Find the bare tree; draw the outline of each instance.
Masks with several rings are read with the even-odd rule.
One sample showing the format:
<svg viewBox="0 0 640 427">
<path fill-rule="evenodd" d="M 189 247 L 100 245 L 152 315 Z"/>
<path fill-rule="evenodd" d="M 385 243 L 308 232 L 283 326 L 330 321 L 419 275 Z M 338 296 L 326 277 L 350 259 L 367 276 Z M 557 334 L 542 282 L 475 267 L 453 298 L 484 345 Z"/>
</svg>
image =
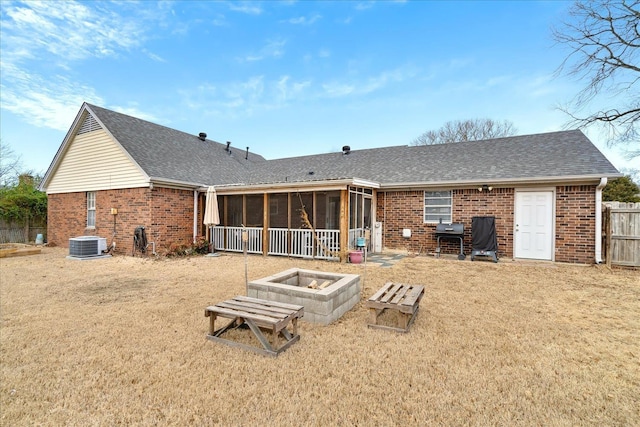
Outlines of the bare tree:
<svg viewBox="0 0 640 427">
<path fill-rule="evenodd" d="M 16 155 L 12 148 L 0 140 L 0 186 L 5 186 L 17 180 L 21 166 L 21 160 L 20 156 Z"/>
<path fill-rule="evenodd" d="M 467 119 L 469 120 L 447 121 L 443 126 L 436 130 L 427 131 L 412 141 L 410 145 L 428 145 L 479 140 L 511 136 L 518 132 L 512 122 L 505 120 L 501 122 L 490 119 Z"/>
<path fill-rule="evenodd" d="M 638 83 L 640 79 L 640 31 L 640 0 L 592 0 L 588 1 L 576 1 L 569 11 L 570 19 L 552 30 L 553 38 L 559 43 L 569 47 L 570 52 L 557 71 L 572 76 L 586 83 L 585 87 L 565 106 L 559 108 L 569 114 L 571 118 L 570 126 L 584 127 L 594 124 L 601 124 L 610 132 L 609 144 L 637 142 L 640 135 L 638 127 L 640 116 L 640 92 Z M 613 99 L 618 105 L 610 105 L 594 111 L 589 109 L 590 104 L 599 94 L 598 102 L 603 102 L 607 99 Z M 631 148 L 630 158 L 640 155 L 637 145 Z"/>
</svg>

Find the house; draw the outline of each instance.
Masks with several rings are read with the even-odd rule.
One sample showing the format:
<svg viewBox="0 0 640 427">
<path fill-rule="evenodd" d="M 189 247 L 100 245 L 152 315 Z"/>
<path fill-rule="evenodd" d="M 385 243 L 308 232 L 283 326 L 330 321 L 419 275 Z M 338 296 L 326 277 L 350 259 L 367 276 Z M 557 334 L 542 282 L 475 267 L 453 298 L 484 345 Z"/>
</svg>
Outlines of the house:
<svg viewBox="0 0 640 427">
<path fill-rule="evenodd" d="M 67 247 L 69 238 L 84 235 L 96 235 L 116 243 L 116 252 L 131 253 L 134 229 L 144 225 L 149 240 L 160 254 L 169 250 L 172 244 L 188 243 L 206 235 L 219 251 L 243 251 L 243 230 L 251 253 L 332 259 L 343 258 L 362 236 L 371 250 L 398 249 L 433 254 L 436 247 L 435 229 L 438 222 L 463 222 L 465 253 L 471 251 L 471 221 L 474 216 L 494 216 L 500 257 L 583 263 L 601 262 L 601 193 L 608 179 L 622 176 L 580 130 L 573 130 L 431 146 L 395 146 L 371 149 L 355 149 L 345 146 L 341 152 L 268 160 L 252 152 L 208 139 L 205 133 L 189 134 L 86 103 L 80 109 L 42 181 L 41 189 L 48 194 L 48 242 Z M 202 224 L 207 187 L 215 186 L 222 223 L 209 229 Z M 460 251 L 455 242 L 442 242 L 442 252 L 454 254 Z"/>
</svg>

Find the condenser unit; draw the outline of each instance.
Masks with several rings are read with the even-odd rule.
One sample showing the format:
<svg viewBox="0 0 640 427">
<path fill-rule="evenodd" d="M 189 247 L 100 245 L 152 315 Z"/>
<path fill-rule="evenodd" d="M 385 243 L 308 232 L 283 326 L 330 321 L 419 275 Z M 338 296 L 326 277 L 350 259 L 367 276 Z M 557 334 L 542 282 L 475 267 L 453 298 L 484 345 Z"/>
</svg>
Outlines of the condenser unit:
<svg viewBox="0 0 640 427">
<path fill-rule="evenodd" d="M 69 256 L 79 258 L 97 256 L 102 255 L 107 248 L 106 238 L 102 238 L 95 236 L 80 236 L 80 237 L 69 238 Z"/>
</svg>

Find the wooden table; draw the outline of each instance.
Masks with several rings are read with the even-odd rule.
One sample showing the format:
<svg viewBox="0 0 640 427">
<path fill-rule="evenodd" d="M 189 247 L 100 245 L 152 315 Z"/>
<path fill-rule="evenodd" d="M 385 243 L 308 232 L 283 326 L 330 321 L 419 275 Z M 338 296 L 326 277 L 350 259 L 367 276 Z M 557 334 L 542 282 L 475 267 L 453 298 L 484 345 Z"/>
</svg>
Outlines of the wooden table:
<svg viewBox="0 0 640 427">
<path fill-rule="evenodd" d="M 424 294 L 424 286 L 419 285 L 401 284 L 388 282 L 366 301 L 366 306 L 370 312 L 368 327 L 392 330 L 407 333 L 417 313 L 420 301 Z M 400 319 L 397 327 L 382 325 L 378 324 L 378 317 L 386 310 L 392 310 L 397 311 Z"/>
<path fill-rule="evenodd" d="M 297 332 L 297 320 L 304 315 L 304 307 L 302 306 L 265 300 L 242 296 L 237 296 L 231 299 L 218 303 L 205 309 L 205 317 L 210 317 L 209 331 L 207 338 L 211 340 L 246 349 L 261 354 L 269 355 L 275 357 L 301 338 Z M 262 345 L 262 348 L 222 338 L 222 335 L 231 330 L 239 328 L 244 325 L 249 328 Z M 215 320 L 219 317 L 232 319 L 230 323 L 219 329 L 215 330 Z M 263 329 L 271 331 L 272 337 L 271 343 L 264 334 Z M 280 337 L 284 338 L 284 343 L 279 347 Z M 291 324 L 292 331 L 287 330 Z"/>
</svg>

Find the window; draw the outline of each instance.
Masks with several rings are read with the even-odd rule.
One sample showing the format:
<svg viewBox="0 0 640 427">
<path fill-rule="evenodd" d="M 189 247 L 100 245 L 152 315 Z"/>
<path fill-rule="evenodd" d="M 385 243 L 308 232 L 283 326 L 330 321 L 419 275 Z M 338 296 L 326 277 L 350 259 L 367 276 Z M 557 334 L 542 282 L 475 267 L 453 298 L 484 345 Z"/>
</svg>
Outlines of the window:
<svg viewBox="0 0 640 427">
<path fill-rule="evenodd" d="M 95 212 L 95 192 L 87 192 L 87 228 L 95 228 L 96 219 Z"/>
<path fill-rule="evenodd" d="M 424 223 L 438 223 L 440 222 L 447 223 L 452 223 L 452 191 L 424 191 Z"/>
</svg>

